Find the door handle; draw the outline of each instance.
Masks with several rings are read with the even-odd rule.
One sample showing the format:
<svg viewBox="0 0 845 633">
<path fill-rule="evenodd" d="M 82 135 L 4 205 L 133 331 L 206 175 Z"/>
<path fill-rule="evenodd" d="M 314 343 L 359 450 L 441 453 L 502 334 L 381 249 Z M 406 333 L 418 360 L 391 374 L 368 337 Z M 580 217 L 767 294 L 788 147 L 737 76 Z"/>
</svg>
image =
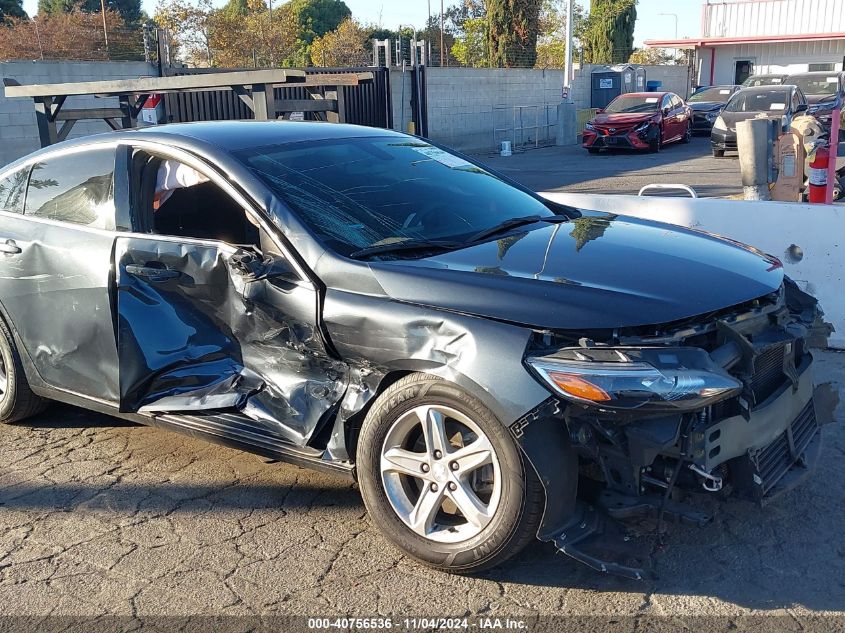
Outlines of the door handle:
<svg viewBox="0 0 845 633">
<path fill-rule="evenodd" d="M 22 252 L 22 250 L 16 243 L 13 239 L 7 239 L 3 242 L 0 242 L 0 253 L 9 254 L 18 254 Z"/>
<path fill-rule="evenodd" d="M 182 274 L 179 271 L 165 268 L 161 268 L 149 266 L 143 266 L 130 264 L 125 266 L 126 272 L 132 275 L 148 279 L 150 281 L 160 281 L 177 278 Z"/>
</svg>

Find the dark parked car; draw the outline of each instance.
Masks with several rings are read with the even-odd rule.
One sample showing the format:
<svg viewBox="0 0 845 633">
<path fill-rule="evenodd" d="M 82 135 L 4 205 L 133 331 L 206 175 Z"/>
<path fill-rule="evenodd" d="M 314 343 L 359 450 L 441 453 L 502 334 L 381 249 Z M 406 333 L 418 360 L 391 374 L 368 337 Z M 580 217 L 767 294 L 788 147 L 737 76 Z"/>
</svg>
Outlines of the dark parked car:
<svg viewBox="0 0 845 633">
<path fill-rule="evenodd" d="M 736 85 L 726 85 L 722 86 L 714 86 L 703 88 L 694 93 L 687 101 L 693 113 L 692 124 L 693 133 L 708 133 L 712 130 L 713 124 L 732 95 L 741 88 Z"/>
<path fill-rule="evenodd" d="M 467 573 L 502 562 L 537 536 L 595 568 L 640 578 L 644 570 L 590 549 L 619 533 L 614 520 L 649 512 L 703 523 L 707 515 L 675 500 L 682 491 L 768 500 L 806 473 L 819 447 L 808 342 L 819 314 L 814 301 L 784 276 L 779 260 L 747 246 L 679 227 L 566 207 L 542 198 L 471 160 L 410 135 L 369 127 L 290 122 L 215 122 L 125 131 L 56 144 L 0 169 L 0 356 L 2 363 L 0 419 L 10 423 L 33 415 L 53 399 L 356 479 L 374 524 L 410 556 L 441 569 Z"/>
<path fill-rule="evenodd" d="M 840 109 L 840 140 L 845 138 L 845 73 L 839 72 L 809 72 L 790 75 L 787 79 L 786 83 L 798 86 L 804 94 L 808 103 L 808 109 L 807 113 L 817 118 L 829 135 L 831 130 L 832 114 L 835 109 Z"/>
<path fill-rule="evenodd" d="M 793 85 L 773 85 L 742 89 L 733 95 L 714 123 L 711 133 L 712 152 L 715 157 L 723 157 L 726 151 L 737 151 L 737 143 L 736 126 L 739 121 L 752 119 L 763 113 L 769 118 L 783 120 L 785 124 L 795 116 L 807 110 L 807 102 L 801 90 Z"/>
<path fill-rule="evenodd" d="M 691 110 L 678 95 L 671 93 L 627 93 L 617 97 L 587 125 L 583 133 L 583 146 L 591 153 L 597 153 L 603 148 L 616 148 L 645 149 L 656 153 L 666 144 L 678 141 L 689 143 L 692 133 Z"/>
<path fill-rule="evenodd" d="M 772 73 L 774 74 L 763 74 L 750 76 L 740 85 L 744 88 L 749 87 L 755 87 L 777 85 L 785 84 L 786 74 Z"/>
</svg>

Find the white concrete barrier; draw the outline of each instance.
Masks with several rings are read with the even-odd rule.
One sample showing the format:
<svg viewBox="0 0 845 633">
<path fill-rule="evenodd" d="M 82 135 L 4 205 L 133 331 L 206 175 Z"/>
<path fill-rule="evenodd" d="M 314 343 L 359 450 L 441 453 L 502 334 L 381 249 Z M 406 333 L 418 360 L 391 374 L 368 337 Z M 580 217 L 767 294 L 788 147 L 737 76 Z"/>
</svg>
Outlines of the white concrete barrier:
<svg viewBox="0 0 845 633">
<path fill-rule="evenodd" d="M 715 199 L 703 199 L 540 192 L 543 196 L 558 202 L 581 208 L 631 216 L 694 228 L 725 236 L 754 246 L 779 258 L 783 263 L 785 271 L 803 289 L 818 298 L 828 320 L 836 329 L 830 339 L 831 348 L 845 349 L 845 286 L 842 281 L 845 270 L 845 248 L 838 250 L 845 240 L 845 207 L 773 202 L 751 202 Z"/>
</svg>

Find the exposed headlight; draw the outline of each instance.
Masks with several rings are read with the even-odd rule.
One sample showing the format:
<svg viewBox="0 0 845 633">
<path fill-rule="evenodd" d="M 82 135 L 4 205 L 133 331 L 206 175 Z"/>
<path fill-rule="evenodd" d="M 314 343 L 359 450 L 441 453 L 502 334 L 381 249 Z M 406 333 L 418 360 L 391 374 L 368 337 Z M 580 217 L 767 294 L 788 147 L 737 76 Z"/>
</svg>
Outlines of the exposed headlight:
<svg viewBox="0 0 845 633">
<path fill-rule="evenodd" d="M 642 132 L 647 130 L 654 122 L 651 118 L 638 126 L 634 129 L 634 132 Z"/>
<path fill-rule="evenodd" d="M 595 131 L 595 129 L 594 125 L 588 122 L 588 123 L 585 124 L 585 129 L 592 131 Z"/>
<path fill-rule="evenodd" d="M 527 358 L 527 363 L 554 392 L 573 402 L 602 408 L 623 410 L 640 409 L 672 411 L 696 409 L 741 393 L 742 384 L 714 362 L 705 351 L 697 348 L 566 348 L 548 356 Z"/>
<path fill-rule="evenodd" d="M 714 122 L 713 129 L 718 130 L 727 131 L 727 126 L 724 120 L 721 116 L 718 116 Z"/>
</svg>

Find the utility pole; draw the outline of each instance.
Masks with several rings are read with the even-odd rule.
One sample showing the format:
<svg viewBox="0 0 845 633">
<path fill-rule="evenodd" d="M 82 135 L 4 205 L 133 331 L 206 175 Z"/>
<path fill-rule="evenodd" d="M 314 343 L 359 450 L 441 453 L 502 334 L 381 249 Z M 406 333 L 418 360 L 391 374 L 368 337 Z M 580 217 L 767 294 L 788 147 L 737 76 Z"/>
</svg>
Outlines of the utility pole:
<svg viewBox="0 0 845 633">
<path fill-rule="evenodd" d="M 444 65 L 444 4 L 443 0 L 441 0 L 440 23 L 440 66 L 443 67 Z"/>
<path fill-rule="evenodd" d="M 565 35 L 566 39 L 565 60 L 565 65 L 564 86 L 567 96 L 567 100 L 571 100 L 570 90 L 571 86 L 573 68 L 572 67 L 573 35 L 572 23 L 573 11 L 572 0 L 566 0 L 566 28 Z"/>
<path fill-rule="evenodd" d="M 107 31 L 105 8 L 105 0 L 101 0 L 101 9 L 103 25 L 105 44 L 107 56 L 108 56 L 109 46 Z"/>
<path fill-rule="evenodd" d="M 664 16 L 672 17 L 674 18 L 675 32 L 675 38 L 677 41 L 678 37 L 678 14 L 674 13 L 660 13 L 657 15 Z"/>
<path fill-rule="evenodd" d="M 431 0 L 428 0 L 428 19 L 426 25 L 426 30 L 427 38 L 431 37 L 430 29 L 431 27 Z M 426 44 L 427 54 L 426 62 L 429 66 L 431 62 L 430 55 L 430 43 L 428 40 Z M 845 66 L 842 67 L 845 68 Z"/>
</svg>

